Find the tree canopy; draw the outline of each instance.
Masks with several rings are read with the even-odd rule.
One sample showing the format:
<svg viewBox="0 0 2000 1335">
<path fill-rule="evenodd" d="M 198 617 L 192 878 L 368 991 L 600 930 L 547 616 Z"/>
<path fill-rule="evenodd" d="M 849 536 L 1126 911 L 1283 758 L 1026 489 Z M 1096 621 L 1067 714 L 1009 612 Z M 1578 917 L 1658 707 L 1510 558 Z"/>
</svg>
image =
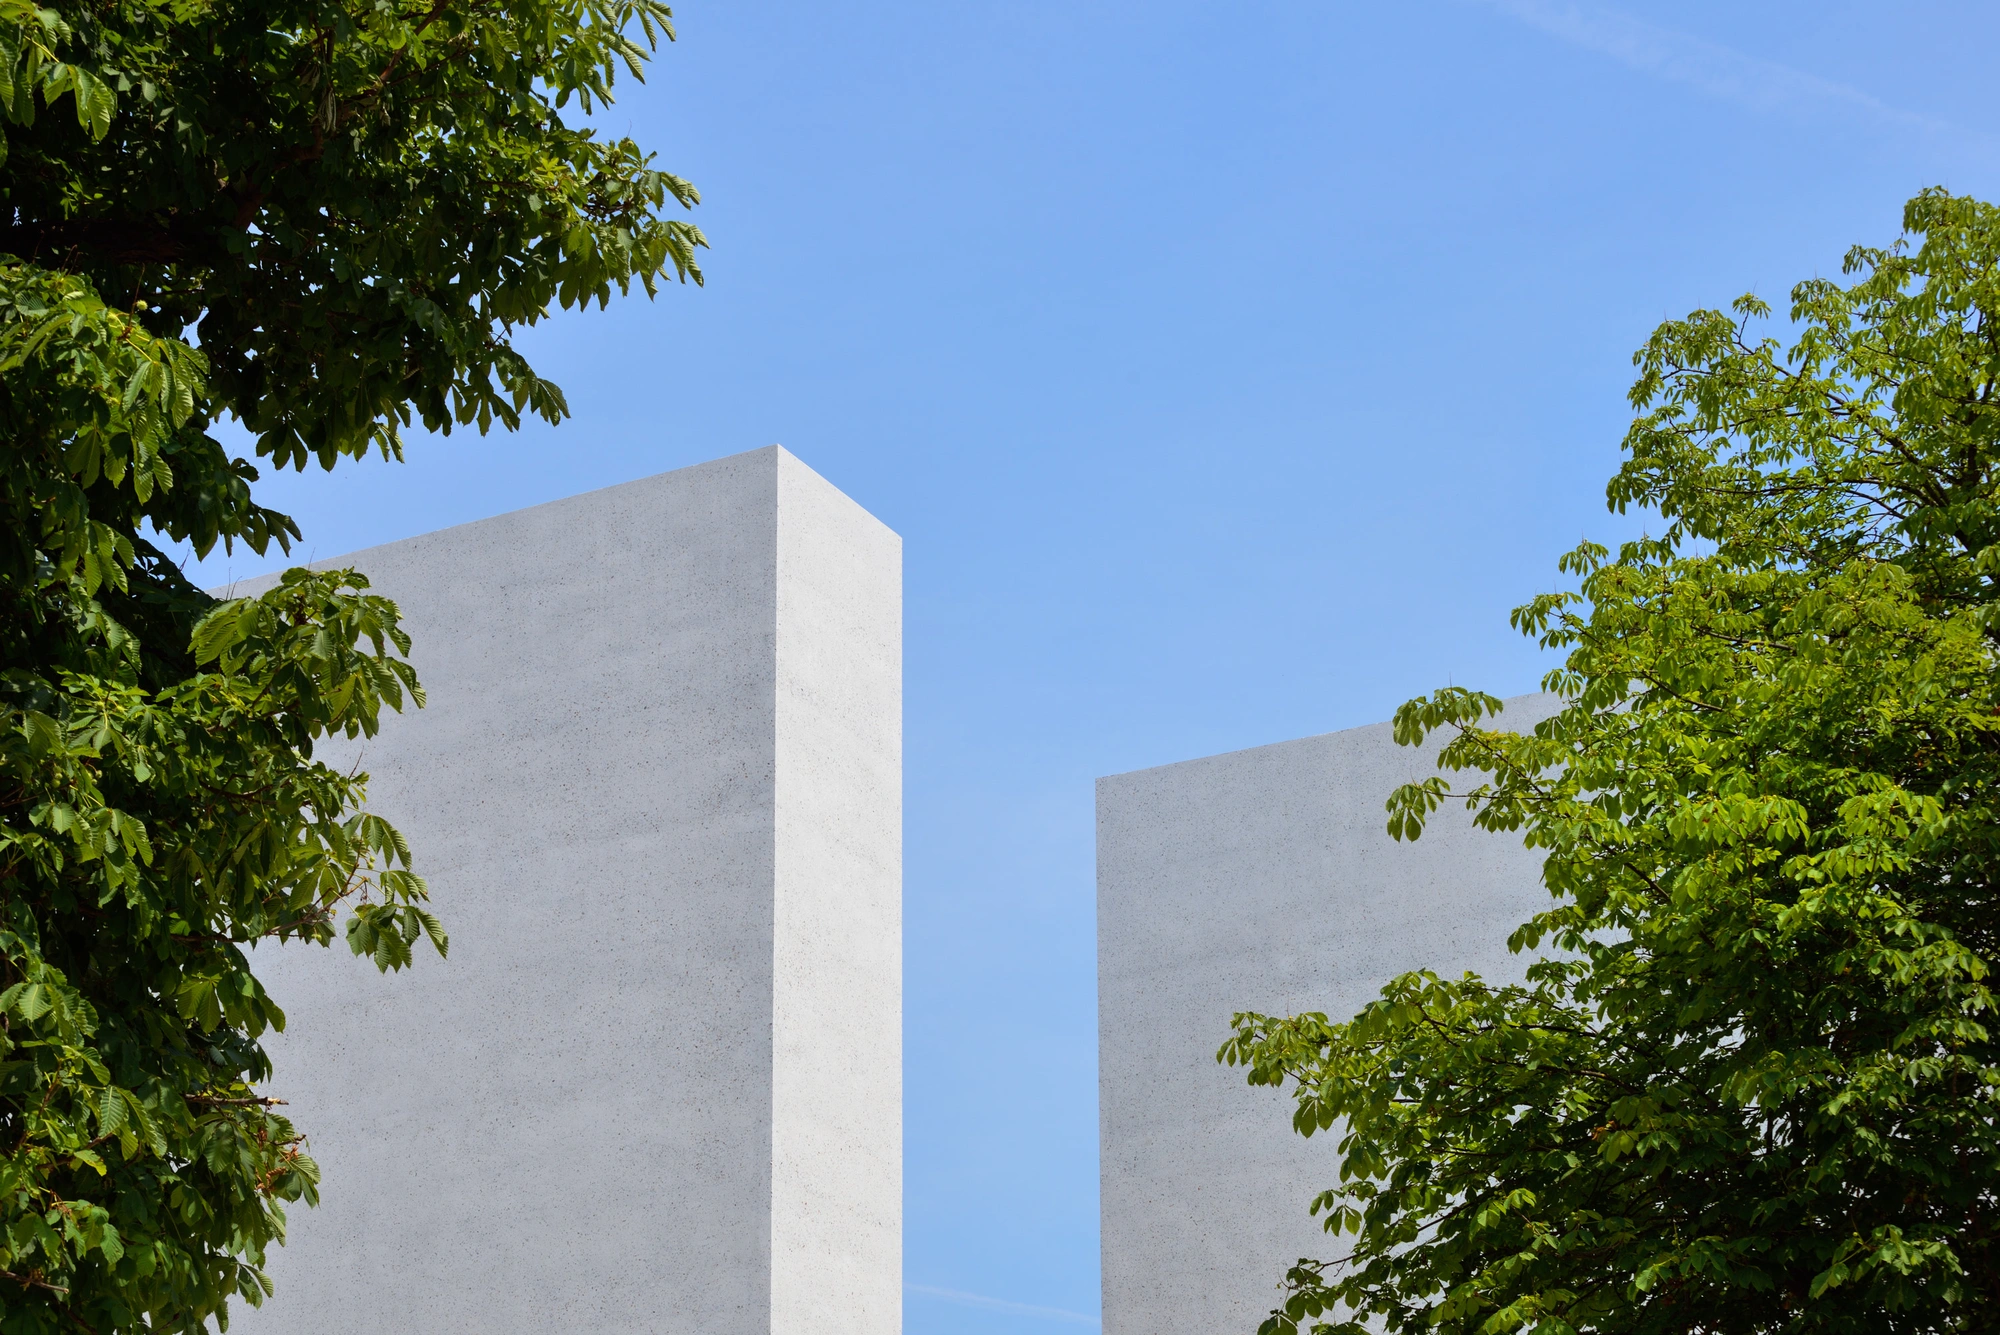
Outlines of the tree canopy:
<svg viewBox="0 0 2000 1335">
<path fill-rule="evenodd" d="M 672 17 L 658 0 L 116 0 L 88 4 L 0 0 L 0 511 L 0 1333 L 192 1331 L 270 1293 L 263 1256 L 284 1235 L 284 1203 L 316 1199 L 317 1173 L 297 1129 L 260 1088 L 272 1073 L 258 1039 L 284 1019 L 251 970 L 245 947 L 260 940 L 346 941 L 385 969 L 409 964 L 419 937 L 447 945 L 401 835 L 364 807 L 366 780 L 313 759 L 316 741 L 373 734 L 383 711 L 423 700 L 396 609 L 356 571 L 292 572 L 262 597 L 218 604 L 184 577 L 163 546 L 289 548 L 295 523 L 252 498 L 258 467 L 225 449 L 214 428 L 233 416 L 270 467 L 401 452 L 401 429 L 514 428 L 528 412 L 556 422 L 565 402 L 513 346 L 513 335 L 549 312 L 676 279 L 699 281 L 700 231 L 674 215 L 698 196 L 628 138 L 600 138 L 586 121 L 622 72 L 637 78 Z"/>
<path fill-rule="evenodd" d="M 1527 735 L 1488 726 L 1497 699 L 1453 688 L 1408 703 L 1395 718 L 1399 741 L 1445 732 L 1440 765 L 1480 780 L 1456 794 L 1439 775 L 1390 799 L 1390 833 L 1414 839 L 1443 800 L 1462 795 L 1481 825 L 1542 849 L 1551 904 L 1511 938 L 1533 960 L 1521 985 L 1410 973 L 1354 1018 L 1241 1016 L 1221 1055 L 1259 1084 L 1292 1085 L 1299 1133 L 1338 1132 L 1341 1178 L 1311 1203 L 1343 1245 L 1329 1261 L 1300 1261 L 1265 1332 L 1974 1332 L 2000 1324 L 2000 1050 L 1993 1033 L 2000 829 L 2000 477 L 2000 209 L 1934 189 L 1906 205 L 1903 241 L 1849 253 L 1844 282 L 1815 278 L 1792 289 L 1789 328 L 1759 332 L 1770 311 L 1754 296 L 1660 326 L 1635 356 L 1634 419 L 1608 500 L 1658 514 L 1659 534 L 1612 550 L 1587 542 L 1561 561 L 1578 586 L 1529 601 L 1513 624 L 1565 657 L 1545 682 L 1564 707 Z"/>
</svg>

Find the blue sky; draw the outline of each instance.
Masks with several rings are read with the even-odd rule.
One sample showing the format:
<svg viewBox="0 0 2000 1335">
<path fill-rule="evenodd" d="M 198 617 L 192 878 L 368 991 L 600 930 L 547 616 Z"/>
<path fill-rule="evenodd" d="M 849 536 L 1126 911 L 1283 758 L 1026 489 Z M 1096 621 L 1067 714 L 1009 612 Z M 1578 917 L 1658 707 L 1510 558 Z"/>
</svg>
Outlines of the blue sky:
<svg viewBox="0 0 2000 1335">
<path fill-rule="evenodd" d="M 1545 663 L 1506 627 L 1506 610 L 1552 582 L 1554 557 L 1579 539 L 1631 532 L 1601 502 L 1625 419 L 1630 352 L 1658 320 L 1837 269 L 1847 245 L 1893 238 L 1903 199 L 1928 183 L 2000 198 L 2000 6 L 1937 3 L 1578 3 L 1502 0 L 945 4 L 690 0 L 677 44 L 607 113 L 703 190 L 709 284 L 550 321 L 525 342 L 576 410 L 561 429 L 412 441 L 408 462 L 270 479 L 262 495 L 302 520 L 306 556 L 322 557 L 780 441 L 904 535 L 907 565 L 907 1331 L 1044 1333 L 1096 1324 L 1098 1260 L 1091 779 L 1095 776 L 1364 723 L 1446 681 L 1511 693 L 1532 689 Z M 210 583 L 270 566 L 241 554 L 202 570 Z"/>
</svg>

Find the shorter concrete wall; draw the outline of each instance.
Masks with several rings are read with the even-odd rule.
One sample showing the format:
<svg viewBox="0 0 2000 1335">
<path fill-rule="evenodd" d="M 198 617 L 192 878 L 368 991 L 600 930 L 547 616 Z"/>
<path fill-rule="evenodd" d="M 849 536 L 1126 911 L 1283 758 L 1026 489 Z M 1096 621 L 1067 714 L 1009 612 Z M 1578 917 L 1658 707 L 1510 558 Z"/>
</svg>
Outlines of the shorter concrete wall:
<svg viewBox="0 0 2000 1335">
<path fill-rule="evenodd" d="M 1547 903 L 1536 858 L 1511 837 L 1478 831 L 1458 803 L 1438 813 L 1420 841 L 1400 844 L 1386 835 L 1384 802 L 1397 785 L 1434 773 L 1435 748 L 1399 748 L 1387 723 L 1100 779 L 1097 792 L 1103 1306 L 1105 1335 L 1250 1335 L 1281 1298 L 1278 1280 L 1299 1256 L 1329 1256 L 1337 1248 L 1308 1214 L 1309 1199 L 1339 1179 L 1334 1135 L 1303 1139 L 1290 1130 L 1290 1094 L 1245 1085 L 1243 1073 L 1214 1061 L 1235 1012 L 1353 1014 L 1395 974 L 1421 968 L 1515 979 L 1525 964 L 1504 948 L 1509 931 Z M 1551 696 L 1509 701 L 1504 723 L 1525 728 L 1553 709 Z"/>
</svg>

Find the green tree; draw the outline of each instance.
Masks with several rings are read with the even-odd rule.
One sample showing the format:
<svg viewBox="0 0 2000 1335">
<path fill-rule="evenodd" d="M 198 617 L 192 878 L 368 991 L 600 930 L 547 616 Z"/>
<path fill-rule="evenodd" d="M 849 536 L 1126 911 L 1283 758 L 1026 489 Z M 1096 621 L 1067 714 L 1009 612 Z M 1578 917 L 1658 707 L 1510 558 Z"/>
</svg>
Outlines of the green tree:
<svg viewBox="0 0 2000 1335">
<path fill-rule="evenodd" d="M 1339 1131 L 1341 1179 L 1312 1203 L 1344 1245 L 1331 1262 L 1301 1261 L 1266 1332 L 1972 1332 L 2000 1326 L 2000 1048 L 1992 1034 L 2000 851 L 2000 474 L 2000 209 L 1931 190 L 1907 205 L 1904 242 L 1849 253 L 1846 283 L 1814 279 L 1793 289 L 1788 344 L 1753 332 L 1768 310 L 1754 296 L 1659 327 L 1636 356 L 1635 419 L 1608 499 L 1661 515 L 1661 535 L 1610 550 L 1586 543 L 1562 561 L 1580 587 L 1539 597 L 1514 613 L 1515 626 L 1566 656 L 1546 682 L 1565 707 L 1527 736 L 1485 725 L 1496 699 L 1448 689 L 1402 707 L 1395 727 L 1405 743 L 1445 729 L 1441 766 L 1484 776 L 1463 795 L 1481 825 L 1542 849 L 1551 904 L 1511 940 L 1536 960 L 1519 987 L 1410 973 L 1350 1021 L 1242 1015 L 1221 1054 L 1263 1085 L 1293 1084 L 1298 1132 Z M 1442 776 L 1399 790 L 1389 802 L 1391 834 L 1413 839 L 1449 792 Z"/>
<path fill-rule="evenodd" d="M 347 941 L 385 970 L 409 964 L 419 936 L 446 947 L 400 835 L 363 807 L 365 782 L 313 759 L 320 739 L 373 734 L 383 709 L 422 701 L 395 608 L 354 572 L 292 573 L 264 597 L 218 605 L 189 583 L 155 541 L 289 548 L 295 524 L 251 498 L 257 468 L 225 450 L 210 427 L 233 415 L 277 468 L 401 450 L 400 428 L 517 427 L 524 412 L 559 420 L 564 399 L 513 347 L 512 334 L 550 311 L 698 274 L 699 231 L 668 212 L 697 198 L 629 139 L 599 139 L 579 116 L 609 100 L 618 67 L 638 78 L 671 14 L 650 0 L 0 0 L 0 519 L 0 1333 L 194 1331 L 271 1291 L 261 1267 L 290 1202 L 315 1200 L 317 1175 L 300 1133 L 258 1089 L 272 1072 L 258 1039 L 284 1019 L 250 970 L 244 947 L 259 940 Z"/>
</svg>

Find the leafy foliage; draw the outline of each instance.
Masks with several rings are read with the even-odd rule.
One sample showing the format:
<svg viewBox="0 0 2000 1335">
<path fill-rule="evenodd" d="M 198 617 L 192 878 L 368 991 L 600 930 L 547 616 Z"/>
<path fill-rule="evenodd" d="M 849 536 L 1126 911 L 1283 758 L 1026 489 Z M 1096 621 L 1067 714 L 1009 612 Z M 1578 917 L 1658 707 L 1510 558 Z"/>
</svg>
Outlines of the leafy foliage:
<svg viewBox="0 0 2000 1335">
<path fill-rule="evenodd" d="M 258 451 L 280 465 L 399 449 L 397 426 L 516 425 L 525 410 L 556 421 L 566 410 L 559 390 L 533 373 L 507 336 L 557 304 L 604 303 L 636 280 L 651 294 L 663 272 L 698 278 L 699 230 L 658 213 L 668 200 L 691 205 L 697 193 L 626 139 L 604 141 L 559 114 L 572 99 L 586 111 L 609 100 L 619 65 L 638 77 L 647 50 L 629 34 L 671 35 L 670 12 L 654 0 L 435 0 L 431 3 L 135 1 L 36 10 L 24 0 L 0 0 L 0 24 L 20 35 L 0 45 L 0 103 L 8 111 L 5 201 L 15 220 L 0 229 L 0 252 L 91 276 L 100 295 L 167 336 L 197 326 L 218 401 L 258 434 Z"/>
<path fill-rule="evenodd" d="M 400 451 L 400 428 L 516 427 L 526 412 L 557 421 L 567 409 L 509 341 L 549 310 L 699 276 L 700 232 L 663 211 L 697 196 L 627 139 L 603 140 L 563 115 L 607 103 L 619 68 L 637 77 L 671 16 L 656 0 L 444 0 L 311 3 L 171 0 L 36 4 L 0 0 L 0 510 L 0 1335 L 137 1330 L 191 1333 L 268 1294 L 264 1250 L 284 1237 L 284 1203 L 316 1200 L 318 1175 L 299 1132 L 259 1088 L 272 1074 L 259 1037 L 284 1023 L 244 952 L 255 941 L 346 942 L 385 970 L 409 965 L 419 939 L 447 948 L 402 836 L 365 806 L 365 779 L 313 759 L 319 740 L 373 735 L 384 710 L 423 702 L 396 609 L 354 571 L 290 572 L 264 596 L 218 604 L 188 582 L 152 540 L 288 548 L 297 526 L 251 498 L 257 468 L 229 455 L 209 430 L 226 413 L 251 428 L 258 453 L 279 467 Z"/>
<path fill-rule="evenodd" d="M 1948 1332 L 1988 1330 L 2000 1319 L 2000 1049 L 1992 1032 L 2000 836 L 2000 687 L 1995 658 L 2000 560 L 2000 209 L 1932 190 L 1907 205 L 1908 244 L 1850 252 L 1847 284 L 1815 279 L 1793 289 L 1791 346 L 1751 332 L 1768 311 L 1754 297 L 1661 326 L 1636 356 L 1635 419 L 1610 503 L 1657 509 L 1664 532 L 1612 552 L 1586 543 L 1563 560 L 1581 587 L 1540 597 L 1515 612 L 1515 626 L 1567 655 L 1546 683 L 1566 707 L 1527 736 L 1483 725 L 1499 701 L 1467 690 L 1441 690 L 1398 711 L 1400 741 L 1446 731 L 1441 766 L 1486 776 L 1464 796 L 1480 824 L 1542 849 L 1553 903 L 1511 939 L 1536 958 L 1518 987 L 1411 973 L 1350 1021 L 1242 1015 L 1221 1054 L 1259 1084 L 1293 1084 L 1296 1130 L 1340 1134 L 1341 1179 L 1312 1205 L 1349 1244 L 1333 1262 L 1300 1261 L 1265 1332 Z M 1392 796 L 1390 831 L 1413 839 L 1450 791 L 1441 775 Z"/>
</svg>

